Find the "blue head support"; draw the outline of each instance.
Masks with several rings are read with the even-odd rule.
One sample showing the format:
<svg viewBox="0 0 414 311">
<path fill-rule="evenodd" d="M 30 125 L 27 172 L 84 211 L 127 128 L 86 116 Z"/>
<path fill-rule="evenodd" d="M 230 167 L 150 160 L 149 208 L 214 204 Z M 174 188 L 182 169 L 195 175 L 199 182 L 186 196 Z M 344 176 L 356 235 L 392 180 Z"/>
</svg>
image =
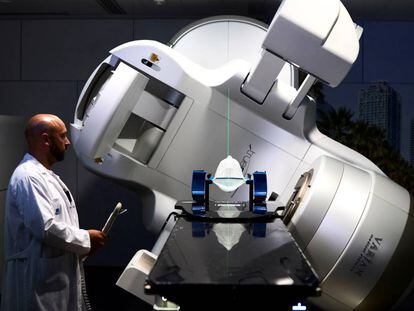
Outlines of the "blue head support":
<svg viewBox="0 0 414 311">
<path fill-rule="evenodd" d="M 252 207 L 253 212 L 258 213 L 265 213 L 267 210 L 265 202 L 267 195 L 267 181 L 266 172 L 261 172 L 255 171 L 252 178 L 249 174 L 246 180 L 246 184 L 248 184 L 250 189 L 250 195 L 249 200 Z M 192 197 L 195 202 L 193 205 L 193 211 L 203 213 L 208 205 L 209 199 L 209 186 L 212 182 L 212 177 L 209 176 L 205 170 L 194 170 L 192 178 Z"/>
<path fill-rule="evenodd" d="M 259 172 L 257 171 L 253 173 L 253 177 L 250 186 L 250 202 L 253 213 L 262 214 L 266 213 L 267 209 L 265 201 L 267 196 L 267 181 L 266 172 Z"/>
<path fill-rule="evenodd" d="M 259 172 L 257 171 L 253 173 L 253 198 L 254 202 L 263 202 L 266 200 L 267 192 L 267 181 L 266 172 Z"/>
<path fill-rule="evenodd" d="M 208 206 L 209 198 L 209 185 L 211 182 L 211 178 L 208 176 L 206 171 L 202 170 L 194 170 L 192 178 L 192 197 L 194 201 L 196 201 L 193 205 L 193 211 L 202 213 L 206 211 L 206 206 Z"/>
</svg>

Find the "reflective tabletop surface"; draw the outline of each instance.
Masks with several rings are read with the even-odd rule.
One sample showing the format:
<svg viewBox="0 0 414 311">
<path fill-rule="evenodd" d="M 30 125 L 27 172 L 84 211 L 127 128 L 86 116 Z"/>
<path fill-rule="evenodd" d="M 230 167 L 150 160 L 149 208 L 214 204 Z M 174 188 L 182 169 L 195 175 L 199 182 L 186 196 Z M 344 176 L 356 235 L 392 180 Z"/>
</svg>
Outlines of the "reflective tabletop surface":
<svg viewBox="0 0 414 311">
<path fill-rule="evenodd" d="M 151 291 L 164 296 L 180 304 L 195 300 L 195 296 L 206 295 L 213 297 L 230 298 L 226 301 L 240 302 L 248 299 L 249 294 L 261 299 L 262 302 L 278 296 L 282 299 L 295 300 L 317 294 L 318 279 L 280 218 L 267 222 L 236 222 L 228 223 L 201 221 L 190 221 L 180 217 L 174 227 L 148 278 L 148 283 L 151 287 Z M 221 204 L 214 207 L 217 213 L 224 217 L 236 218 L 246 209 L 246 205 L 231 205 Z"/>
</svg>

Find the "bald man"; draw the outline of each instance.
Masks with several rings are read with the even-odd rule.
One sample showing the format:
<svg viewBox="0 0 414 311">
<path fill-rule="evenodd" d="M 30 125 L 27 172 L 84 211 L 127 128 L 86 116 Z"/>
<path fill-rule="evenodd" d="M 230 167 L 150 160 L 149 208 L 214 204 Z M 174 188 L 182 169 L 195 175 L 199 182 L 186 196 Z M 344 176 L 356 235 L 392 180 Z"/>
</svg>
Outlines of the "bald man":
<svg viewBox="0 0 414 311">
<path fill-rule="evenodd" d="M 85 310 L 82 292 L 83 269 L 81 259 L 103 247 L 108 238 L 102 231 L 80 229 L 75 203 L 69 189 L 51 169 L 55 163 L 63 160 L 67 149 L 70 144 L 65 124 L 56 116 L 48 114 L 40 114 L 34 116 L 28 121 L 25 132 L 28 148 L 28 152 L 15 170 L 11 178 L 7 194 L 5 210 L 5 254 L 6 258 L 2 297 L 2 311 L 51 310 Z"/>
</svg>

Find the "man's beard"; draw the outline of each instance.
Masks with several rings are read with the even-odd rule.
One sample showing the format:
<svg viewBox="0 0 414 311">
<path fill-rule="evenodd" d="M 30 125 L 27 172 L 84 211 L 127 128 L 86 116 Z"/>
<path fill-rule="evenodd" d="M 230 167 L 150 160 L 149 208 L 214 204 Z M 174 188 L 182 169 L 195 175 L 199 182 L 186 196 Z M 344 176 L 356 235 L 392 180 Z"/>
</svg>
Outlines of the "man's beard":
<svg viewBox="0 0 414 311">
<path fill-rule="evenodd" d="M 57 146 L 58 145 L 54 143 L 53 142 L 52 147 L 50 150 L 51 153 L 56 160 L 57 161 L 59 162 L 64 160 L 65 154 L 65 150 L 59 150 Z"/>
</svg>

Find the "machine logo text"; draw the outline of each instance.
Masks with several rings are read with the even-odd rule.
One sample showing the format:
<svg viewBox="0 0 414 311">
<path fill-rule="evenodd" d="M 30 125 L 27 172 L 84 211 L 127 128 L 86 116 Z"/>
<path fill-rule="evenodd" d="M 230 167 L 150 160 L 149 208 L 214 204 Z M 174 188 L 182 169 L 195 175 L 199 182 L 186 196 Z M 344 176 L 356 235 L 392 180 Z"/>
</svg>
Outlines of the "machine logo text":
<svg viewBox="0 0 414 311">
<path fill-rule="evenodd" d="M 352 267 L 350 271 L 361 277 L 362 277 L 367 267 L 373 263 L 374 258 L 378 251 L 381 247 L 382 246 L 383 238 L 377 237 L 372 234 L 371 234 L 364 248 L 360 254 Z"/>
</svg>

